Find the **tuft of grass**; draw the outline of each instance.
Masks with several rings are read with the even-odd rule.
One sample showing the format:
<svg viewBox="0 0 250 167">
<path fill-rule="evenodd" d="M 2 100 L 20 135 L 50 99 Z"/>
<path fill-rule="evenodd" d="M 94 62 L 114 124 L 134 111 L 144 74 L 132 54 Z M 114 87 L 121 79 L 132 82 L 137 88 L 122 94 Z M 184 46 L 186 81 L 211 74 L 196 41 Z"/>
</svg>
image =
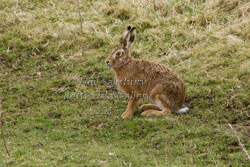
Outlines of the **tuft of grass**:
<svg viewBox="0 0 250 167">
<path fill-rule="evenodd" d="M 109 1 L 97 0 L 80 1 L 80 8 L 83 22 L 81 31 L 77 1 L 41 0 L 24 0 L 20 1 L 8 0 L 1 0 L 0 7 L 0 109 L 6 112 L 3 118 L 7 144 L 12 157 L 8 157 L 4 150 L 4 146 L 0 144 L 0 166 L 186 166 L 248 166 L 249 162 L 242 151 L 236 138 L 227 125 L 229 123 L 233 125 L 246 149 L 250 154 L 249 128 L 250 105 L 249 101 L 250 93 L 250 36 L 249 21 L 250 5 L 247 0 L 219 0 L 203 1 L 177 0 L 138 1 L 113 0 Z M 95 79 L 99 77 L 110 80 L 114 79 L 114 74 L 111 68 L 106 67 L 104 61 L 111 51 L 118 43 L 122 32 L 127 25 L 137 26 L 137 37 L 130 49 L 133 57 L 152 61 L 163 64 L 174 69 L 185 80 L 187 97 L 185 103 L 190 109 L 187 114 L 145 118 L 137 111 L 132 119 L 122 120 L 119 116 L 126 110 L 127 101 L 115 99 L 109 100 L 93 99 L 93 93 L 120 93 L 116 86 L 112 85 L 86 86 L 79 84 L 81 78 Z M 64 100 L 65 92 L 74 93 L 82 93 L 91 97 L 86 101 L 75 98 Z M 101 108 L 119 107 L 118 114 L 96 114 Z M 139 105 L 146 102 L 141 101 Z"/>
</svg>

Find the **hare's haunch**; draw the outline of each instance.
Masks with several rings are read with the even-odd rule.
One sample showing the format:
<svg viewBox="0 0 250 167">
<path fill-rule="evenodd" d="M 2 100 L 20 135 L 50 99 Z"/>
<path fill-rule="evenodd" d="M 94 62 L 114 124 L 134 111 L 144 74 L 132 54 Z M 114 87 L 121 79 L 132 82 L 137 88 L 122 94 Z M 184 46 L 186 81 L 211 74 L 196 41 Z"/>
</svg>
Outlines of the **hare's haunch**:
<svg viewBox="0 0 250 167">
<path fill-rule="evenodd" d="M 110 56 L 106 60 L 106 65 L 110 66 L 114 69 L 117 81 L 132 80 L 140 80 L 145 81 L 144 86 L 142 82 L 134 86 L 129 85 L 119 84 L 118 85 L 125 93 L 130 95 L 135 91 L 139 97 L 134 99 L 129 100 L 128 105 L 126 111 L 122 114 L 122 118 L 127 118 L 132 116 L 134 112 L 134 108 L 140 98 L 139 94 L 145 94 L 150 95 L 152 101 L 153 101 L 157 104 L 146 104 L 142 105 L 139 109 L 145 111 L 140 114 L 144 116 L 161 115 L 166 115 L 172 112 L 183 113 L 189 109 L 187 107 L 181 108 L 184 102 L 185 98 L 185 86 L 183 80 L 171 69 L 166 67 L 166 66 L 149 61 L 137 59 L 135 59 L 130 55 L 130 51 L 129 49 L 135 38 L 136 31 L 135 27 L 128 26 L 121 36 L 120 41 L 120 45 L 113 49 Z"/>
</svg>

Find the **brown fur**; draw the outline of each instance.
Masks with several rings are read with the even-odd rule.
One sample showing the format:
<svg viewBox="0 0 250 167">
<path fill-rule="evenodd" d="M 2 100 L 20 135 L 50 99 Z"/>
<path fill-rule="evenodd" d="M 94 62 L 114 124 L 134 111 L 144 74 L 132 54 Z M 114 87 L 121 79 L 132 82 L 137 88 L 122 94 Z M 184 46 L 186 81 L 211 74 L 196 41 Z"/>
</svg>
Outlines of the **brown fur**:
<svg viewBox="0 0 250 167">
<path fill-rule="evenodd" d="M 122 36 L 120 40 L 120 46 L 114 49 L 111 54 L 106 60 L 107 65 L 112 66 L 115 72 L 116 78 L 118 82 L 119 87 L 127 94 L 131 94 L 136 91 L 136 94 L 146 94 L 151 95 L 152 100 L 161 105 L 162 111 L 156 110 L 157 105 L 153 105 L 145 104 L 140 107 L 141 110 L 147 110 L 141 114 L 145 116 L 158 115 L 165 115 L 174 112 L 178 111 L 182 106 L 184 102 L 185 98 L 185 87 L 182 79 L 171 69 L 166 67 L 166 66 L 149 61 L 137 59 L 134 59 L 130 54 L 129 46 L 133 41 L 135 37 L 135 28 L 128 26 Z M 134 108 L 138 101 L 137 99 L 129 100 L 127 109 L 122 115 L 123 118 L 127 118 L 132 116 L 134 112 Z M 126 85 L 120 84 L 120 80 L 125 80 L 143 80 L 147 82 L 142 88 L 142 82 L 137 86 Z"/>
</svg>

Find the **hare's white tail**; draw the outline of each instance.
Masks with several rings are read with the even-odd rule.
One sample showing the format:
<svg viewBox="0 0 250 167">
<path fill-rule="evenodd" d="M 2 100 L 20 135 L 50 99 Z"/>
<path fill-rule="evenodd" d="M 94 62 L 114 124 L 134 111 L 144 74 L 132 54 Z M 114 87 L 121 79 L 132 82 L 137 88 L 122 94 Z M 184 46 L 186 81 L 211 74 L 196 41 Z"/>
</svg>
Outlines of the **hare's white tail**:
<svg viewBox="0 0 250 167">
<path fill-rule="evenodd" d="M 175 113 L 180 114 L 185 113 L 190 109 L 187 107 L 185 107 L 180 109 Z"/>
</svg>

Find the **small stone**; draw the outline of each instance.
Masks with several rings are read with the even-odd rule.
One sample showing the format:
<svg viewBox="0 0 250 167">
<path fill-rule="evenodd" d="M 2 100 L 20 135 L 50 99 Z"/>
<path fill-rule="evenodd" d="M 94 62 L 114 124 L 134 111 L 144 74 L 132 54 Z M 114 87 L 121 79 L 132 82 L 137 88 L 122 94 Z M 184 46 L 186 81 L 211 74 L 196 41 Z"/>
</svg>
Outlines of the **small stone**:
<svg viewBox="0 0 250 167">
<path fill-rule="evenodd" d="M 116 154 L 109 152 L 108 155 L 110 156 L 114 156 Z"/>
</svg>

